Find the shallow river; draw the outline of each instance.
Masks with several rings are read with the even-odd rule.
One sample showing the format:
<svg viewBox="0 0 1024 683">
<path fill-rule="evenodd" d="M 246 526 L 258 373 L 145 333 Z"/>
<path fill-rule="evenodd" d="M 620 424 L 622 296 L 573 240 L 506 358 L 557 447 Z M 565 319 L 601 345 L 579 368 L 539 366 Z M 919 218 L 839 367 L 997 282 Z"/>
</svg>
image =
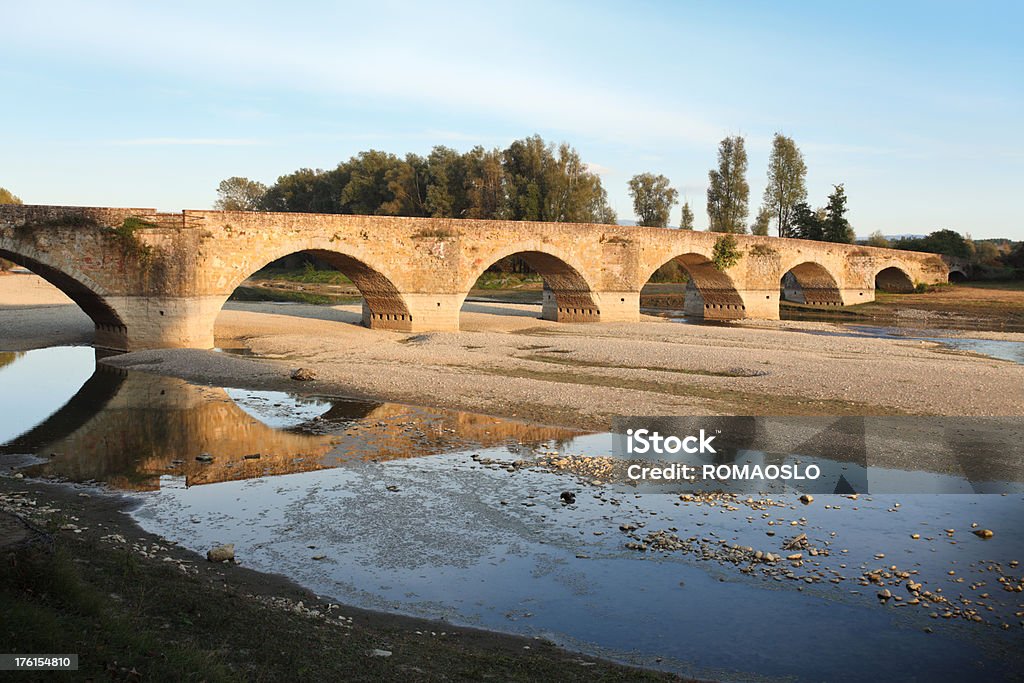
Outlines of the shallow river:
<svg viewBox="0 0 1024 683">
<path fill-rule="evenodd" d="M 179 380 L 95 367 L 92 348 L 68 347 L 0 355 L 0 464 L 18 464 L 28 475 L 102 483 L 138 496 L 133 516 L 143 527 L 202 553 L 215 544 L 231 542 L 245 566 L 283 574 L 337 602 L 541 637 L 625 662 L 725 680 L 999 680 L 1024 670 L 1024 593 L 1014 592 L 1024 570 L 1024 495 L 816 495 L 813 505 L 800 505 L 795 495 L 699 497 L 695 500 L 577 477 L 552 465 L 559 455 L 609 455 L 611 437 L 463 413 L 400 405 L 191 385 Z M 894 598 L 879 600 L 882 585 L 862 585 L 862 575 L 875 571 L 882 577 L 904 571 L 944 602 L 912 604 L 906 586 L 886 583 Z M 735 562 L 734 546 L 788 555 L 784 542 L 805 533 L 801 564 Z M 678 538 L 684 549 L 660 549 L 653 537 Z M 973 524 L 996 531 L 987 541 L 970 534 Z M 575 492 L 575 503 L 563 504 L 562 491 Z"/>
</svg>

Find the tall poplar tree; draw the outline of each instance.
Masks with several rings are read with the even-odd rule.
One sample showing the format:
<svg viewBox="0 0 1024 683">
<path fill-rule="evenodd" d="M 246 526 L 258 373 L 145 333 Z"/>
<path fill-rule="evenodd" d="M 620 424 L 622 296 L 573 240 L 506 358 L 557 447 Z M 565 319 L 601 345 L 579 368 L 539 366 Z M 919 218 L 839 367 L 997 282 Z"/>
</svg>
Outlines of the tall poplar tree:
<svg viewBox="0 0 1024 683">
<path fill-rule="evenodd" d="M 694 230 L 694 214 L 687 200 L 683 205 L 681 214 L 680 227 L 681 230 Z"/>
<path fill-rule="evenodd" d="M 768 168 L 768 183 L 765 189 L 762 205 L 769 210 L 776 222 L 779 237 L 794 237 L 794 207 L 807 199 L 806 185 L 805 181 L 807 169 L 801 153 L 792 139 L 777 132 L 774 137 Z"/>
<path fill-rule="evenodd" d="M 745 233 L 748 212 L 749 188 L 746 178 L 748 163 L 743 137 L 739 136 L 731 136 L 723 139 L 720 144 L 718 154 L 718 169 L 714 169 L 709 172 L 709 186 L 707 192 L 707 211 L 710 221 L 709 230 L 717 232 Z"/>
</svg>

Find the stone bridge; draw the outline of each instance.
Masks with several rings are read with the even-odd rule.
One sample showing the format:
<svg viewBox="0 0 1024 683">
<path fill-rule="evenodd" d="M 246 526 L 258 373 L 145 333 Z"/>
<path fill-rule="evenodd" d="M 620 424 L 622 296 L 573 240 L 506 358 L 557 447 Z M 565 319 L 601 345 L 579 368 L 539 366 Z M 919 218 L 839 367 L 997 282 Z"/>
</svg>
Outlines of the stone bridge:
<svg viewBox="0 0 1024 683">
<path fill-rule="evenodd" d="M 692 296 L 687 297 L 687 312 L 715 319 L 778 319 L 782 277 L 798 284 L 805 303 L 841 306 L 873 301 L 876 288 L 908 292 L 918 283 L 946 283 L 950 267 L 937 255 L 904 251 L 771 237 L 736 235 L 740 259 L 722 270 L 713 263 L 713 250 L 721 234 L 626 226 L 370 216 L 187 210 L 175 215 L 140 209 L 0 205 L 0 257 L 18 263 L 48 280 L 75 301 L 96 322 L 96 346 L 119 350 L 171 347 L 212 348 L 215 317 L 238 285 L 272 261 L 297 252 L 308 252 L 337 268 L 352 280 L 363 296 L 363 323 L 369 327 L 409 332 L 459 330 L 459 310 L 476 280 L 491 265 L 507 256 L 518 255 L 543 276 L 546 288 L 541 318 L 563 322 L 632 322 L 640 320 L 640 291 L 658 268 L 674 260 L 688 271 Z"/>
</svg>

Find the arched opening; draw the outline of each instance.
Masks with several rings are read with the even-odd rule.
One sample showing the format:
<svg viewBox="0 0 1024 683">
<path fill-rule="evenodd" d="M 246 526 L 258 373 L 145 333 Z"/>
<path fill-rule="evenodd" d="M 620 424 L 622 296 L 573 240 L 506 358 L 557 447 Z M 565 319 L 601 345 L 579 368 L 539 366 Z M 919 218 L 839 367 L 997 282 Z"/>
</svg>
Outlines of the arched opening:
<svg viewBox="0 0 1024 683">
<path fill-rule="evenodd" d="M 299 304 L 294 306 L 271 309 L 276 313 L 360 324 L 370 328 L 411 331 L 414 319 L 402 295 L 388 277 L 363 261 L 344 253 L 322 249 L 314 249 L 293 252 L 274 259 L 239 283 L 228 299 L 236 304 L 228 307 L 235 309 L 266 311 L 264 304 Z"/>
<path fill-rule="evenodd" d="M 967 275 L 963 271 L 959 270 L 950 270 L 948 277 L 948 282 L 953 283 L 961 283 L 967 281 Z"/>
<path fill-rule="evenodd" d="M 600 320 L 600 310 L 589 284 L 577 269 L 561 258 L 545 252 L 528 250 L 515 252 L 494 261 L 475 278 L 464 299 L 459 313 L 517 315 L 561 322 L 596 322 Z"/>
<path fill-rule="evenodd" d="M 914 291 L 914 283 L 908 274 L 900 268 L 894 266 L 890 266 L 878 272 L 875 277 L 875 288 L 884 292 L 897 293 L 909 293 Z"/>
<path fill-rule="evenodd" d="M 711 320 L 725 320 L 746 318 L 745 305 L 737 289 L 729 276 L 720 270 L 706 257 L 699 254 L 692 253 L 672 257 L 653 272 L 641 290 L 640 297 L 641 311 L 659 315 L 682 315 L 688 318 L 701 318 Z"/>
<path fill-rule="evenodd" d="M 785 301 L 813 306 L 843 306 L 841 294 L 835 278 L 820 264 L 812 262 L 804 262 L 792 268 L 784 274 L 780 280 L 780 299 Z"/>
<path fill-rule="evenodd" d="M 73 301 L 92 321 L 95 327 L 94 340 L 94 347 L 121 351 L 128 350 L 128 335 L 127 327 L 116 311 L 91 287 L 66 273 L 37 260 L 12 251 L 0 249 L 0 259 L 4 259 L 24 268 L 52 285 Z M 6 277 L 17 277 L 17 275 L 10 275 Z"/>
</svg>

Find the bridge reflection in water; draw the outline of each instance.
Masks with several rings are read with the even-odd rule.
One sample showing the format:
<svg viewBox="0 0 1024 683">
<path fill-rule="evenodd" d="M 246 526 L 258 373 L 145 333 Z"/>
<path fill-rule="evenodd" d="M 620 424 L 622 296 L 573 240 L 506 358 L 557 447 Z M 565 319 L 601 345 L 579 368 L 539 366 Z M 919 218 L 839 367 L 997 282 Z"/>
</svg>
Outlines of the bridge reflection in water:
<svg viewBox="0 0 1024 683">
<path fill-rule="evenodd" d="M 532 425 L 484 415 L 350 399 L 302 398 L 279 392 L 248 391 L 194 385 L 178 379 L 134 371 L 128 372 L 100 365 L 69 401 L 38 425 L 0 446 L 0 456 L 35 454 L 46 461 L 23 470 L 30 476 L 49 476 L 76 481 L 102 481 L 117 489 L 150 491 L 160 487 L 162 478 L 170 474 L 187 486 L 332 468 L 353 460 L 387 460 L 427 456 L 459 449 L 507 446 L 511 451 L 530 450 L 567 441 L 580 434 L 568 429 Z M 68 349 L 44 349 L 6 360 L 10 364 L 32 363 L 45 373 L 46 355 Z M 7 392 L 7 400 L 17 400 L 17 391 Z M 196 458 L 205 454 L 213 458 L 210 463 Z"/>
</svg>

